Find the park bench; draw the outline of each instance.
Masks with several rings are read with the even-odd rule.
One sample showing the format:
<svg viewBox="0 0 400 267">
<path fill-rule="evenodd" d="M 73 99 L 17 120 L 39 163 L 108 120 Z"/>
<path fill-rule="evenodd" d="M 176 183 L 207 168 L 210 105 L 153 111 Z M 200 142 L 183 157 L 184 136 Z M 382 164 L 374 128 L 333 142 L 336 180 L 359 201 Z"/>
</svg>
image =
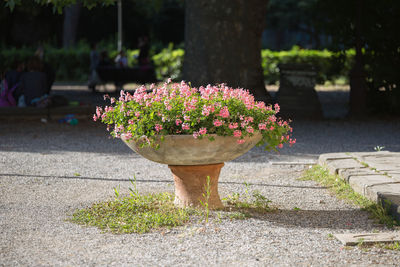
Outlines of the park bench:
<svg viewBox="0 0 400 267">
<path fill-rule="evenodd" d="M 115 84 L 116 88 L 121 88 L 124 84 L 129 83 L 137 83 L 142 84 L 149 83 L 153 83 L 157 82 L 154 67 L 148 66 L 150 67 L 134 67 L 120 68 L 112 66 L 105 67 L 98 67 L 96 70 L 103 85 L 110 82 Z M 91 88 L 95 93 L 96 89 L 96 86 Z"/>
</svg>

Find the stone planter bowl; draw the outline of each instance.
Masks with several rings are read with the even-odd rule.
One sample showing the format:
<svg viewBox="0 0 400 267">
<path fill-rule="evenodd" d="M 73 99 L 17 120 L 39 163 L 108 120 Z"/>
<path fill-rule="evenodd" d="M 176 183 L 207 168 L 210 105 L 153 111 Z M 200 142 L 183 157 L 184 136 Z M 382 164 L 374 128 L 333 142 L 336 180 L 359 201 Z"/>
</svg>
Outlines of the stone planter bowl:
<svg viewBox="0 0 400 267">
<path fill-rule="evenodd" d="M 245 141 L 242 145 L 237 143 L 238 138 L 231 136 L 223 136 L 211 135 L 216 139 L 211 142 L 208 138 L 196 139 L 191 135 L 166 135 L 164 141 L 159 141 L 160 146 L 157 150 L 147 146 L 147 147 L 140 148 L 140 142 L 128 141 L 122 136 L 122 140 L 133 150 L 145 158 L 155 162 L 171 165 L 200 165 L 215 164 L 233 160 L 251 149 L 261 140 L 262 136 L 258 131 L 251 137 L 245 138 Z"/>
</svg>

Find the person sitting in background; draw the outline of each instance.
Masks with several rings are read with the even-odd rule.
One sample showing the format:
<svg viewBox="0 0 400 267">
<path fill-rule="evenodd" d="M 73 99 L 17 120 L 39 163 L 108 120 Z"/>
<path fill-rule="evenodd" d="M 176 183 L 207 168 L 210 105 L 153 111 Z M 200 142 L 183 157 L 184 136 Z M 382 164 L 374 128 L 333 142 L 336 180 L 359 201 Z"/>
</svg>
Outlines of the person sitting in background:
<svg viewBox="0 0 400 267">
<path fill-rule="evenodd" d="M 36 106 L 36 102 L 41 98 L 48 94 L 48 87 L 46 74 L 43 71 L 43 66 L 40 58 L 36 57 L 32 57 L 27 64 L 27 71 L 21 75 L 21 90 L 22 94 L 18 100 L 18 106 Z"/>
<path fill-rule="evenodd" d="M 100 54 L 100 60 L 98 66 L 101 67 L 107 67 L 112 66 L 112 64 L 109 58 L 108 53 L 106 50 L 103 50 Z"/>
<path fill-rule="evenodd" d="M 16 104 L 15 98 L 14 98 L 12 93 L 15 88 L 9 88 L 7 82 L 5 78 L 5 71 L 1 69 L 0 70 L 0 108 L 5 107 L 15 106 Z"/>
<path fill-rule="evenodd" d="M 149 55 L 150 47 L 150 45 L 149 40 L 147 36 L 142 36 L 144 37 L 139 38 L 139 44 L 138 42 L 139 52 L 139 58 L 138 56 L 139 66 L 142 68 L 148 68 L 151 63 Z"/>
<path fill-rule="evenodd" d="M 100 79 L 99 78 L 96 70 L 99 64 L 100 58 L 100 56 L 97 50 L 97 46 L 96 43 L 92 43 L 91 45 L 90 58 L 90 69 L 89 77 L 88 86 L 91 90 L 95 90 L 96 84 L 100 83 Z"/>
<path fill-rule="evenodd" d="M 128 67 L 128 61 L 124 51 L 122 50 L 121 50 L 115 59 L 116 67 L 121 68 Z"/>
<path fill-rule="evenodd" d="M 40 59 L 42 66 L 42 70 L 46 75 L 46 79 L 47 85 L 46 90 L 46 94 L 50 94 L 51 88 L 55 80 L 55 72 L 53 68 L 45 59 L 44 55 L 44 51 L 43 46 L 40 45 L 37 49 L 34 55 Z"/>
<path fill-rule="evenodd" d="M 5 75 L 5 80 L 7 83 L 7 87 L 11 90 L 13 90 L 13 95 L 14 99 L 18 99 L 21 94 L 22 94 L 20 84 L 20 79 L 22 75 L 25 70 L 25 64 L 24 62 L 17 59 L 15 60 L 14 60 L 11 66 L 11 69 L 6 72 Z"/>
</svg>

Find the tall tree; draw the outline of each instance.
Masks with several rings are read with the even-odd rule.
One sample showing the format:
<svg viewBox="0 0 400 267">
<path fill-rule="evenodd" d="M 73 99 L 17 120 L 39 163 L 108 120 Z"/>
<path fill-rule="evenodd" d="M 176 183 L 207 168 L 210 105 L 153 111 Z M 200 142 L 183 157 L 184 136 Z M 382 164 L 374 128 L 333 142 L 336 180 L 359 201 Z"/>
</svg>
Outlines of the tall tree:
<svg viewBox="0 0 400 267">
<path fill-rule="evenodd" d="M 183 72 L 184 78 L 195 86 L 218 83 L 224 83 L 233 87 L 242 87 L 250 90 L 258 101 L 269 101 L 270 97 L 265 88 L 261 63 L 261 35 L 264 28 L 263 24 L 267 7 L 267 0 L 185 0 L 185 55 Z"/>
<path fill-rule="evenodd" d="M 64 13 L 63 34 L 63 47 L 66 48 L 75 45 L 79 20 L 80 15 L 82 7 L 82 2 L 78 0 L 76 3 L 71 5 L 64 8 Z"/>
</svg>

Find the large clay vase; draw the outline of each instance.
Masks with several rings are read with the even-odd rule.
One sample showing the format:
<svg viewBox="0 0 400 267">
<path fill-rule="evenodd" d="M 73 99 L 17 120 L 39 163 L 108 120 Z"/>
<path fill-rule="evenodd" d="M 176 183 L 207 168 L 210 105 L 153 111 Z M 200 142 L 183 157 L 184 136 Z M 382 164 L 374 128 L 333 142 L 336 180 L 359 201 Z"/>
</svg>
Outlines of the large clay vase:
<svg viewBox="0 0 400 267">
<path fill-rule="evenodd" d="M 215 140 L 211 142 L 208 138 L 196 139 L 191 135 L 169 135 L 164 137 L 164 141 L 158 140 L 159 149 L 154 149 L 148 146 L 141 148 L 140 145 L 143 140 L 134 141 L 132 140 L 127 141 L 123 136 L 122 139 L 130 148 L 145 158 L 163 164 L 168 164 L 174 177 L 175 189 L 175 204 L 182 207 L 193 206 L 198 206 L 205 202 L 206 191 L 210 192 L 208 203 L 209 208 L 214 209 L 222 208 L 223 206 L 218 193 L 218 180 L 221 169 L 224 165 L 224 162 L 232 160 L 247 152 L 252 148 L 260 141 L 262 137 L 260 133 L 256 132 L 252 137 L 246 137 L 244 144 L 238 144 L 236 137 L 226 137 L 213 135 Z M 207 180 L 209 176 L 210 182 L 207 189 Z"/>
</svg>

